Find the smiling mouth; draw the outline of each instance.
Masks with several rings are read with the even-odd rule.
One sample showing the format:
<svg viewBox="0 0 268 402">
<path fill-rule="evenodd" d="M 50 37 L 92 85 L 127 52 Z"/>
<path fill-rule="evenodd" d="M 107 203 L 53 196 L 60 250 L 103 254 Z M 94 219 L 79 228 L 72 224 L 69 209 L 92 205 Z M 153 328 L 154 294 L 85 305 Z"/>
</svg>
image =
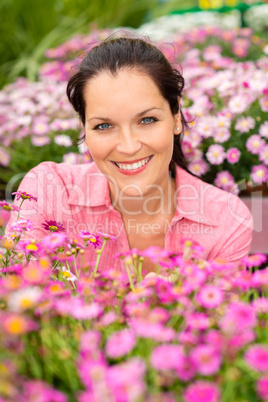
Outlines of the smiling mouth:
<svg viewBox="0 0 268 402">
<path fill-rule="evenodd" d="M 134 163 L 125 163 L 113 162 L 116 166 L 123 170 L 134 170 L 140 168 L 145 165 L 152 159 L 153 155 L 150 156 L 139 161 Z"/>
</svg>

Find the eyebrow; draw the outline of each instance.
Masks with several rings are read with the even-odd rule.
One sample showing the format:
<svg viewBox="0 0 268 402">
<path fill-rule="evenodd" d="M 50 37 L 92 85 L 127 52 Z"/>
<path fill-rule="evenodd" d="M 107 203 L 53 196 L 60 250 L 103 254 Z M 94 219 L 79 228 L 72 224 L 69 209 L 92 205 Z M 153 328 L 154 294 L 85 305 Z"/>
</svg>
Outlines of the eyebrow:
<svg viewBox="0 0 268 402">
<path fill-rule="evenodd" d="M 134 118 L 139 117 L 145 114 L 150 111 L 155 110 L 163 110 L 160 108 L 156 107 L 152 107 L 150 108 L 138 113 Z M 112 120 L 106 117 L 93 117 L 89 119 L 88 118 L 87 122 L 92 121 L 90 120 L 96 119 L 104 121 L 111 122 Z"/>
</svg>

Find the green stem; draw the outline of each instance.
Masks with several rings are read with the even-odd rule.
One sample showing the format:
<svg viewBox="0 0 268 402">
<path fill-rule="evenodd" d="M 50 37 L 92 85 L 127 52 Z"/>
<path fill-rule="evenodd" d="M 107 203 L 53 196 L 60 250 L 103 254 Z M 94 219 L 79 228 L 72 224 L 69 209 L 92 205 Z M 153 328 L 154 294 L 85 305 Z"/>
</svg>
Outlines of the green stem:
<svg viewBox="0 0 268 402">
<path fill-rule="evenodd" d="M 101 256 L 102 253 L 105 245 L 107 241 L 108 240 L 104 238 L 104 239 L 101 249 L 97 250 L 96 249 L 97 256 L 96 263 L 93 271 L 93 275 L 95 275 L 97 272 L 98 267 Z"/>
<path fill-rule="evenodd" d="M 138 281 L 141 282 L 142 280 L 142 267 L 144 259 L 144 257 L 140 257 L 139 259 L 138 268 Z"/>
<path fill-rule="evenodd" d="M 25 200 L 23 198 L 19 207 L 20 209 L 22 205 Z M 18 212 L 17 221 L 19 220 L 20 212 L 21 211 Z"/>
<path fill-rule="evenodd" d="M 131 274 L 129 270 L 129 265 L 130 265 L 127 261 L 125 264 L 128 277 L 130 285 L 130 287 L 132 291 L 134 290 L 134 286 Z"/>
</svg>

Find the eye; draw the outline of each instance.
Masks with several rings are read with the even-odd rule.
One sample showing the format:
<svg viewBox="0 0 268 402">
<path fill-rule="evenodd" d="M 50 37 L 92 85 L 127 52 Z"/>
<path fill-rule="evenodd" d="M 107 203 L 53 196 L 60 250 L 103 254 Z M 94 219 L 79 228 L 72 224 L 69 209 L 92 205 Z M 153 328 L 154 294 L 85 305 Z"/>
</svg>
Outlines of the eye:
<svg viewBox="0 0 268 402">
<path fill-rule="evenodd" d="M 142 119 L 141 122 L 142 124 L 147 125 L 148 125 L 154 122 L 159 121 L 154 117 L 146 117 Z"/>
<path fill-rule="evenodd" d="M 94 127 L 94 130 L 98 130 L 103 131 L 109 129 L 111 127 L 110 124 L 106 123 L 101 123 L 103 124 L 100 124 Z"/>
</svg>

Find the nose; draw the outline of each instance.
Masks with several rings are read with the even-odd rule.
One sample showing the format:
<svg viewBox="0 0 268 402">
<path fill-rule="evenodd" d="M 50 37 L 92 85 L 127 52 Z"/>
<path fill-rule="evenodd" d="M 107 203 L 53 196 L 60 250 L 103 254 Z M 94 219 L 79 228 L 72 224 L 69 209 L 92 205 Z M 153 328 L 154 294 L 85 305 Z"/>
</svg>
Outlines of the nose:
<svg viewBox="0 0 268 402">
<path fill-rule="evenodd" d="M 119 152 L 128 156 L 130 156 L 134 155 L 139 152 L 142 146 L 142 144 L 139 138 L 134 133 L 130 128 L 126 128 L 121 130 L 117 147 L 118 152 Z"/>
</svg>

